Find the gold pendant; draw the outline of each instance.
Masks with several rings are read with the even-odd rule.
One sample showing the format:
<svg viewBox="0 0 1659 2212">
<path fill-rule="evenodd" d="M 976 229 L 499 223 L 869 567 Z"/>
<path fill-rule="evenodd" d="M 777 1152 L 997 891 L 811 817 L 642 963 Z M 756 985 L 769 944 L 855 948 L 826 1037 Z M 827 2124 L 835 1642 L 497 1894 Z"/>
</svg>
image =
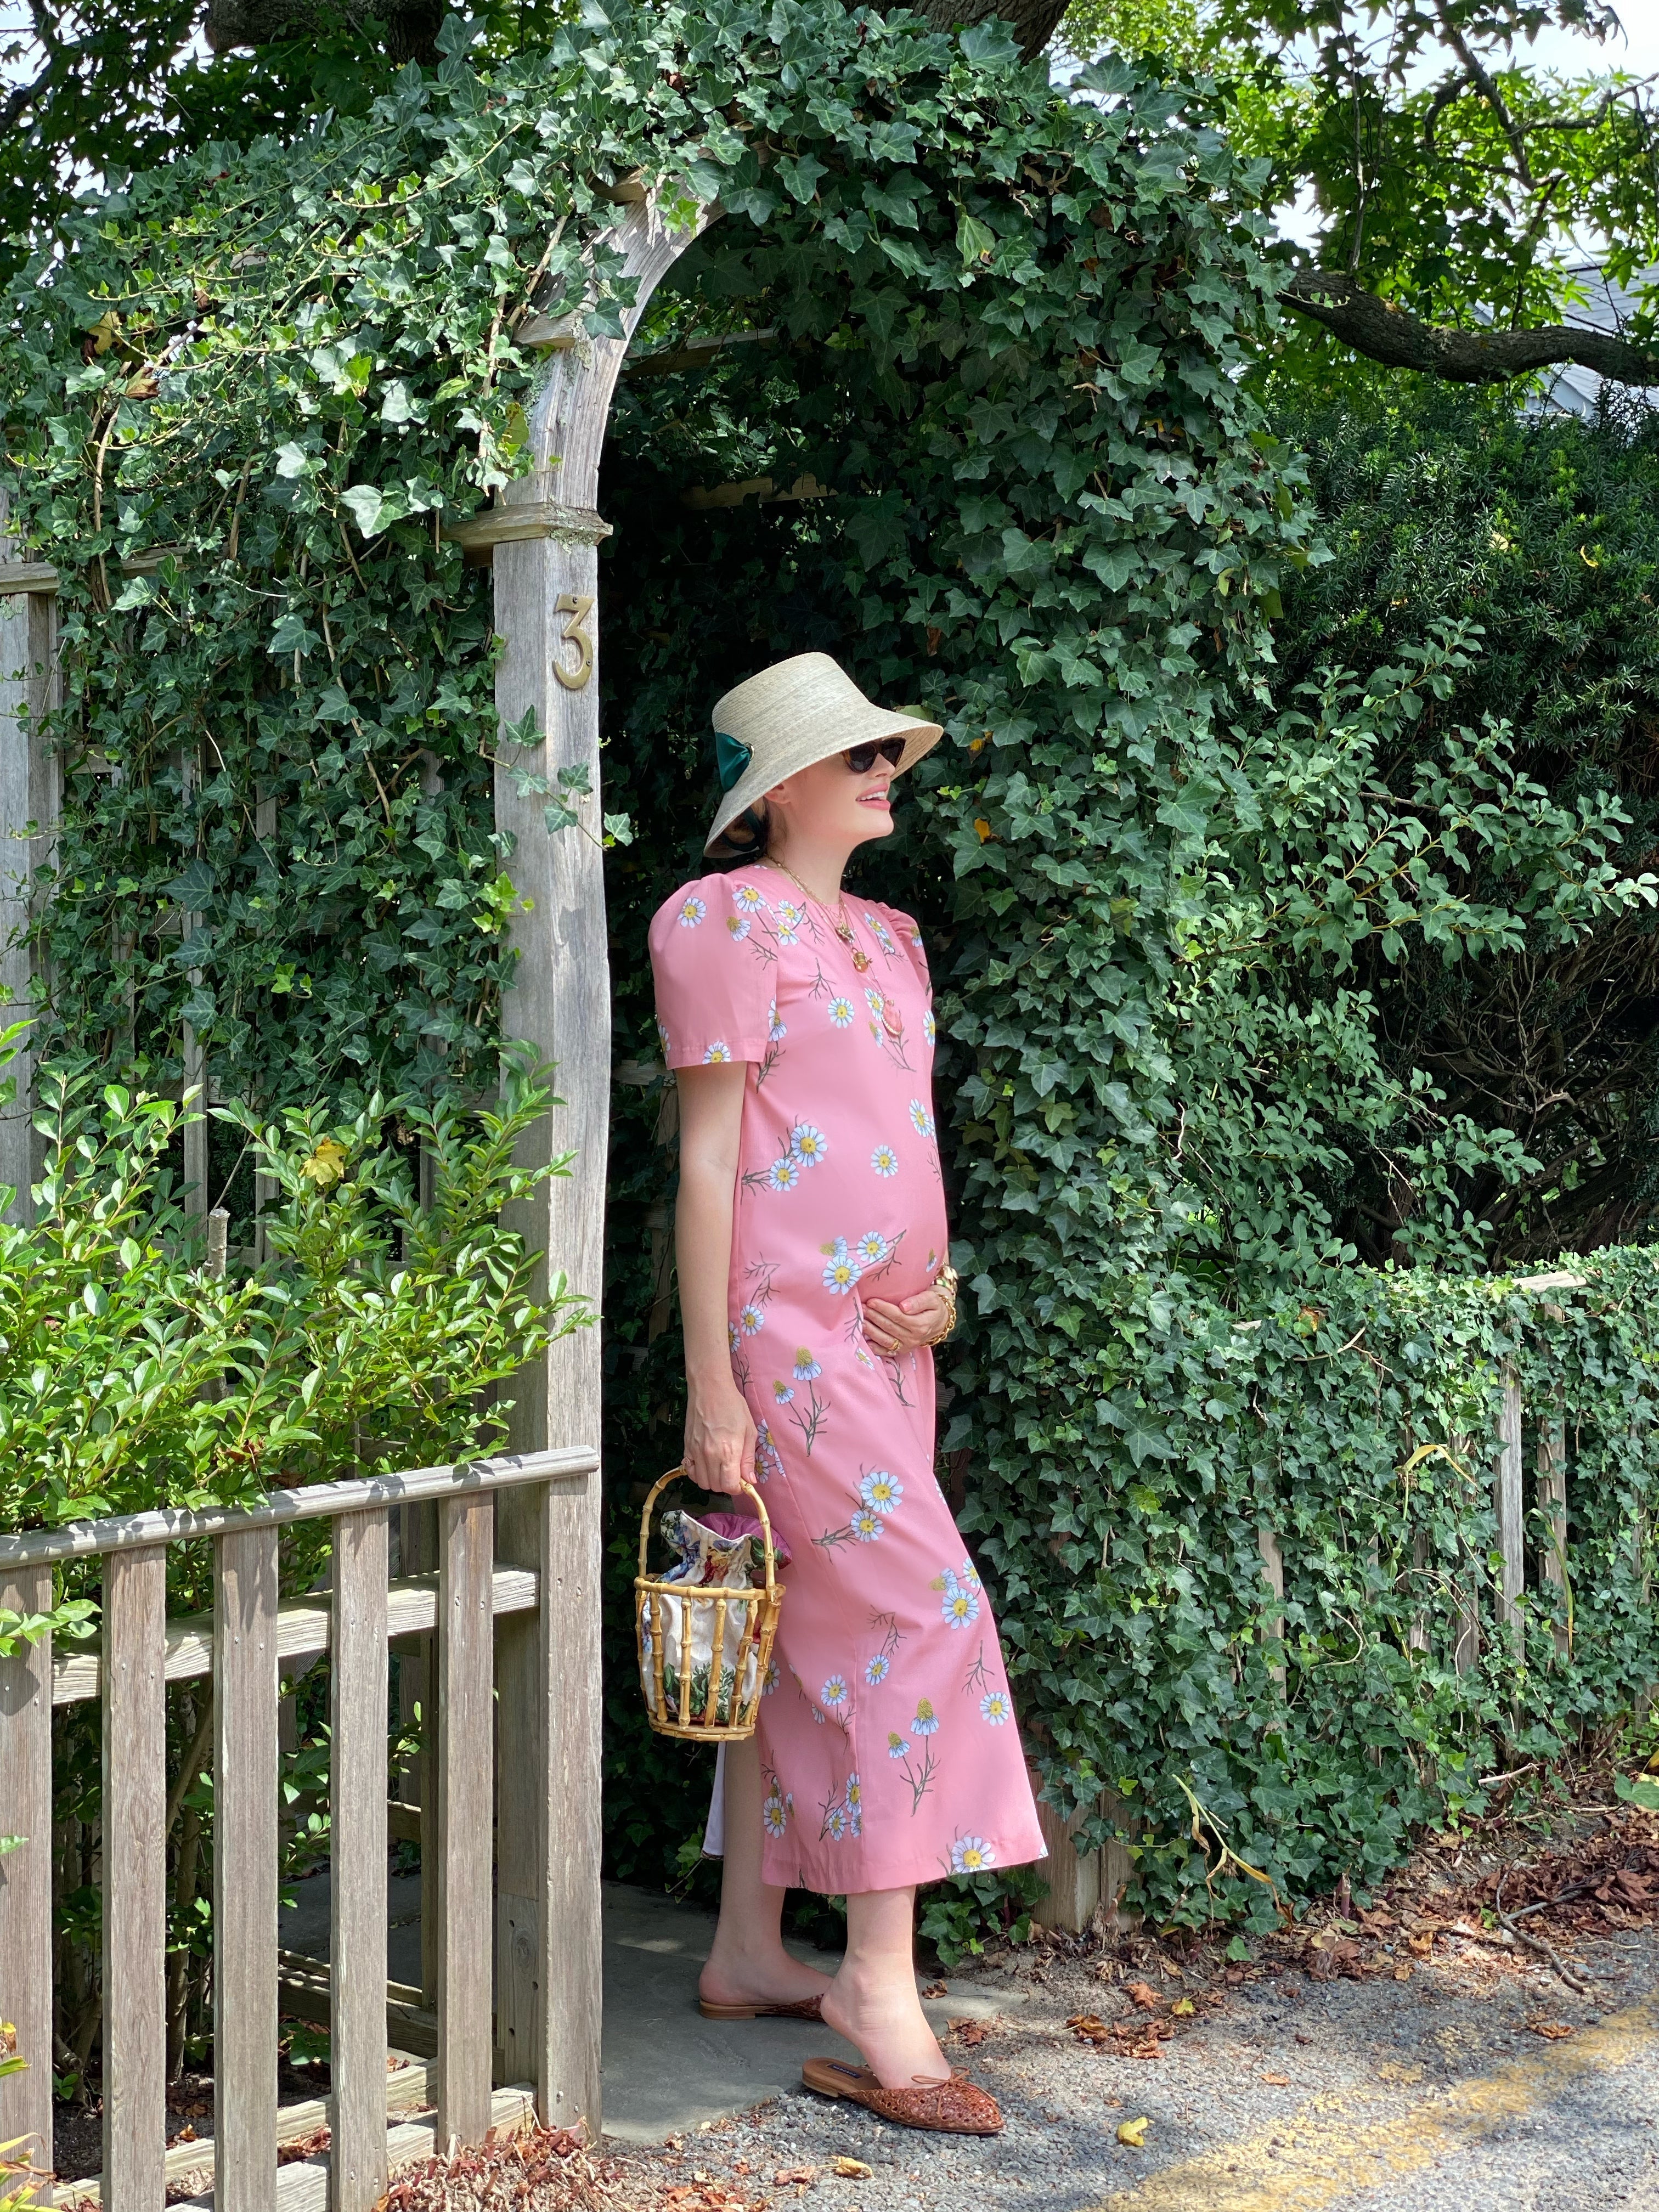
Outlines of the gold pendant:
<svg viewBox="0 0 1659 2212">
<path fill-rule="evenodd" d="M 861 973 L 868 969 L 871 965 L 870 957 L 860 948 L 853 947 L 851 957 L 856 971 Z"/>
</svg>

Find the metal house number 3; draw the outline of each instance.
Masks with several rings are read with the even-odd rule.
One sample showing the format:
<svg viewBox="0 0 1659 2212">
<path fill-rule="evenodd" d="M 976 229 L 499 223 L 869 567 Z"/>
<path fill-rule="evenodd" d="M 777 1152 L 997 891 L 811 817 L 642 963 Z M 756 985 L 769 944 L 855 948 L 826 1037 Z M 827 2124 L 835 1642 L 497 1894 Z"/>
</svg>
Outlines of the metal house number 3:
<svg viewBox="0 0 1659 2212">
<path fill-rule="evenodd" d="M 592 641 L 586 626 L 595 604 L 593 597 L 566 593 L 556 598 L 554 611 L 566 618 L 561 635 L 562 641 L 576 647 L 578 657 L 574 669 L 567 669 L 556 656 L 552 665 L 553 673 L 560 686 L 573 692 L 585 688 L 590 680 L 593 665 Z"/>
</svg>

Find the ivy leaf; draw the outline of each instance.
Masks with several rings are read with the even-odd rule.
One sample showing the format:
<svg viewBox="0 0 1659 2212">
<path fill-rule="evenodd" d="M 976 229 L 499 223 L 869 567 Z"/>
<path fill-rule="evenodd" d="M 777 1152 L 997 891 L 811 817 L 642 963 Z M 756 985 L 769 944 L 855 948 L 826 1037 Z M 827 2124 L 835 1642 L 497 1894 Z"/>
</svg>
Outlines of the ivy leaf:
<svg viewBox="0 0 1659 2212">
<path fill-rule="evenodd" d="M 1659 1782 L 1644 1775 L 1632 1778 L 1621 1774 L 1614 1774 L 1614 1791 L 1619 1799 L 1644 1811 L 1659 1811 Z"/>
<path fill-rule="evenodd" d="M 279 618 L 272 629 L 266 649 L 270 655 L 280 657 L 298 652 L 302 657 L 315 649 L 321 642 L 320 635 L 307 626 L 302 615 L 296 611 L 291 611 Z"/>
<path fill-rule="evenodd" d="M 349 511 L 365 540 L 373 538 L 381 526 L 381 519 L 386 505 L 385 495 L 378 486 L 365 483 L 349 486 L 340 494 L 340 503 Z"/>
<path fill-rule="evenodd" d="M 963 209 L 959 213 L 956 235 L 957 246 L 964 267 L 975 265 L 989 258 L 996 245 L 996 235 L 994 230 Z"/>
</svg>

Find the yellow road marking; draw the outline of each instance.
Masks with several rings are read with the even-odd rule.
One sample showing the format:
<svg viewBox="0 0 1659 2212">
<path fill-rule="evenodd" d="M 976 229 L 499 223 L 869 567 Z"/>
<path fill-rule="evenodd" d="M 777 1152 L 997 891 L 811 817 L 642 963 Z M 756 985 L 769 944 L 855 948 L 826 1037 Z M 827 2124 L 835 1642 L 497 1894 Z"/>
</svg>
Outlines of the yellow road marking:
<svg viewBox="0 0 1659 2212">
<path fill-rule="evenodd" d="M 1582 2076 L 1613 2070 L 1653 2051 L 1659 2027 L 1659 2000 L 1607 2018 L 1601 2025 L 1483 2075 L 1415 2100 L 1396 2117 L 1366 2122 L 1360 2109 L 1389 2095 L 1382 2086 L 1315 2099 L 1270 2133 L 1257 2135 L 1162 2169 L 1091 2208 L 1091 2212 L 1321 2212 L 1340 2200 L 1419 2171 L 1470 2146 L 1543 2104 Z"/>
</svg>

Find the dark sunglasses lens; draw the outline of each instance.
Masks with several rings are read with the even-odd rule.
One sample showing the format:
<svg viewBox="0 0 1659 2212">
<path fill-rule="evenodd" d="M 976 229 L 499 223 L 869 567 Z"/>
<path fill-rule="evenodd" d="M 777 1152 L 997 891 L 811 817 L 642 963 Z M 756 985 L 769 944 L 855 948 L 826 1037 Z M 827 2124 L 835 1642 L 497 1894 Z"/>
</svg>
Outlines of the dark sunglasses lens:
<svg viewBox="0 0 1659 2212">
<path fill-rule="evenodd" d="M 868 773 L 878 757 L 896 769 L 902 763 L 907 741 L 903 737 L 896 736 L 878 742 L 859 744 L 847 750 L 844 756 L 848 767 L 854 774 L 861 775 Z"/>
</svg>

